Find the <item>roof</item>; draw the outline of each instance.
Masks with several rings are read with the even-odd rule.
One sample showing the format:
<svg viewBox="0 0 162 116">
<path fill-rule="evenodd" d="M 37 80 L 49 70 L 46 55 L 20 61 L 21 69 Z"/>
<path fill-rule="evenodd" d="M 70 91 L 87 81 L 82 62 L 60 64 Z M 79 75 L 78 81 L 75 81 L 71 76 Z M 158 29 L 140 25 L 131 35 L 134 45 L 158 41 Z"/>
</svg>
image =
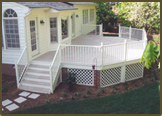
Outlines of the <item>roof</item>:
<svg viewBox="0 0 162 116">
<path fill-rule="evenodd" d="M 22 5 L 26 6 L 30 8 L 43 8 L 47 7 L 55 9 L 60 11 L 61 10 L 73 10 L 78 9 L 73 6 L 74 5 L 98 5 L 96 3 L 90 2 L 16 2 Z"/>
<path fill-rule="evenodd" d="M 66 2 L 71 4 L 74 5 L 99 5 L 93 2 Z"/>
<path fill-rule="evenodd" d="M 62 2 L 16 2 L 22 5 L 26 6 L 30 8 L 43 8 L 47 7 L 56 9 L 57 10 L 69 10 L 78 9 L 72 6 L 74 5 L 67 4 Z"/>
</svg>

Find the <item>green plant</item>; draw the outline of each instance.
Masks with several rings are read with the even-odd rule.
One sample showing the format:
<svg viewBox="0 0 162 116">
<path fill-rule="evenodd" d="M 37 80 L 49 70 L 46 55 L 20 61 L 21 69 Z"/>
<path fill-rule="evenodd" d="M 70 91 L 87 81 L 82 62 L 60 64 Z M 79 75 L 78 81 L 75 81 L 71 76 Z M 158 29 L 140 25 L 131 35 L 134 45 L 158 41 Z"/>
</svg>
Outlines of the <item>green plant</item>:
<svg viewBox="0 0 162 116">
<path fill-rule="evenodd" d="M 65 72 L 66 77 L 65 81 L 68 86 L 69 91 L 70 90 L 74 87 L 72 86 L 76 84 L 76 73 L 67 72 L 66 74 Z"/>
<path fill-rule="evenodd" d="M 154 74 L 155 80 L 159 79 L 158 78 L 157 73 L 155 71 Z"/>
<path fill-rule="evenodd" d="M 6 84 L 8 84 L 8 81 L 6 81 Z"/>
<path fill-rule="evenodd" d="M 97 92 L 97 96 L 100 96 L 100 92 Z"/>
<path fill-rule="evenodd" d="M 76 98 L 72 95 L 68 98 L 71 100 L 75 100 Z"/>
<path fill-rule="evenodd" d="M 118 87 L 114 85 L 113 88 L 116 90 L 118 90 Z"/>
<path fill-rule="evenodd" d="M 151 81 L 155 81 L 155 78 L 153 77 L 152 76 Z"/>
<path fill-rule="evenodd" d="M 67 95 L 64 91 L 62 94 L 63 97 L 66 97 Z"/>
<path fill-rule="evenodd" d="M 13 86 L 14 84 L 15 83 L 11 83 L 10 86 Z"/>
<path fill-rule="evenodd" d="M 127 86 L 130 84 L 127 82 L 125 82 L 124 85 Z"/>
<path fill-rule="evenodd" d="M 63 97 L 59 97 L 58 100 L 58 102 L 62 102 L 64 100 Z"/>
<path fill-rule="evenodd" d="M 116 94 L 116 91 L 113 87 L 112 92 L 114 94 Z"/>
<path fill-rule="evenodd" d="M 7 91 L 7 88 L 4 86 L 2 86 L 2 93 Z"/>
<path fill-rule="evenodd" d="M 83 98 L 87 98 L 87 94 L 85 94 L 84 93 Z"/>
<path fill-rule="evenodd" d="M 106 90 L 105 89 L 101 89 L 102 93 L 106 93 Z"/>
<path fill-rule="evenodd" d="M 80 94 L 77 92 L 74 93 L 75 96 L 79 96 Z"/>
<path fill-rule="evenodd" d="M 87 90 L 86 94 L 91 94 L 90 90 Z"/>
<path fill-rule="evenodd" d="M 47 99 L 45 100 L 46 104 L 50 103 L 50 101 L 51 100 Z"/>
<path fill-rule="evenodd" d="M 124 87 L 126 88 L 124 89 L 129 90 L 129 86 L 128 85 Z"/>
</svg>

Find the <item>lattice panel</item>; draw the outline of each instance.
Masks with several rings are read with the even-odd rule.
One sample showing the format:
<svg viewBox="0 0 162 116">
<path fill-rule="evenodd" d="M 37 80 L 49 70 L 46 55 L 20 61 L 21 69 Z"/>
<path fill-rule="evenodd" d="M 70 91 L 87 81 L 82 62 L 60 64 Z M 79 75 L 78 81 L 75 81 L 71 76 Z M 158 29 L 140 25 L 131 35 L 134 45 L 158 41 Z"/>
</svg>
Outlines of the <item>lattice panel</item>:
<svg viewBox="0 0 162 116">
<path fill-rule="evenodd" d="M 77 69 L 68 69 L 68 72 L 76 73 L 76 80 L 77 84 L 86 85 L 88 85 L 93 86 L 94 84 L 94 76 L 92 70 Z"/>
<path fill-rule="evenodd" d="M 126 66 L 126 68 L 125 77 L 126 81 L 133 80 L 138 78 L 143 77 L 143 72 L 144 64 L 142 63 L 134 63 L 136 64 L 131 64 Z"/>
<path fill-rule="evenodd" d="M 120 83 L 121 75 L 121 67 L 117 67 L 115 68 L 104 70 L 101 71 L 100 82 L 100 86 L 103 87 L 109 86 L 115 84 Z"/>
</svg>

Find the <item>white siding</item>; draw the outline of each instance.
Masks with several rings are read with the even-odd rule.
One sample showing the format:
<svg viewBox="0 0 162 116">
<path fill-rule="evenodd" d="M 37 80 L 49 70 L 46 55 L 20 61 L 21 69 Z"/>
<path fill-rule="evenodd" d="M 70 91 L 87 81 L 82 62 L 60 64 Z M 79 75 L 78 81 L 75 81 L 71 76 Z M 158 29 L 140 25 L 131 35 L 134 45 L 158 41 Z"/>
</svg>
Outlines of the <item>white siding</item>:
<svg viewBox="0 0 162 116">
<path fill-rule="evenodd" d="M 8 9 L 12 9 L 17 13 L 18 17 L 19 34 L 20 45 L 20 49 L 18 50 L 12 50 L 6 49 L 2 49 L 2 63 L 11 64 L 15 64 L 15 60 L 16 62 L 20 56 L 22 51 L 24 48 L 26 44 L 25 29 L 25 22 L 24 18 L 25 16 L 25 12 L 26 14 L 29 10 L 28 8 L 23 6 L 16 3 L 10 2 L 2 2 L 2 16 L 3 18 L 3 13 Z M 2 26 L 3 24 L 3 19 L 2 21 Z"/>
</svg>

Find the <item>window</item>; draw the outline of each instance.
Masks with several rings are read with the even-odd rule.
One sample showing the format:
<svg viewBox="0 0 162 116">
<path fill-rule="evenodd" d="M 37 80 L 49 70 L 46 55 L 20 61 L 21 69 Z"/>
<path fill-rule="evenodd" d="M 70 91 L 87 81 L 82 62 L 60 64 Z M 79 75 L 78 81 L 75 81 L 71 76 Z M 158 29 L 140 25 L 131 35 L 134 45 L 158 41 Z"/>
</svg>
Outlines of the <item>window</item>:
<svg viewBox="0 0 162 116">
<path fill-rule="evenodd" d="M 31 47 L 32 51 L 36 50 L 37 49 L 36 40 L 36 26 L 35 28 L 36 24 L 35 26 L 35 20 L 31 20 L 30 23 L 30 29 L 31 43 Z"/>
<path fill-rule="evenodd" d="M 50 38 L 51 44 L 53 42 L 57 42 L 58 41 L 57 36 L 57 18 L 50 18 Z"/>
<path fill-rule="evenodd" d="M 83 24 L 87 24 L 88 22 L 88 8 L 87 10 L 83 10 Z"/>
<path fill-rule="evenodd" d="M 62 32 L 62 39 L 64 39 L 68 37 L 68 16 L 64 17 L 61 18 Z"/>
<path fill-rule="evenodd" d="M 94 20 L 94 9 L 90 9 L 90 22 L 93 22 Z"/>
<path fill-rule="evenodd" d="M 5 11 L 3 19 L 4 31 L 5 36 L 4 34 L 5 41 L 6 42 L 2 44 L 6 44 L 6 48 L 8 49 L 9 48 L 20 48 L 19 37 L 18 22 L 17 15 L 15 11 L 11 9 L 9 9 Z"/>
</svg>

